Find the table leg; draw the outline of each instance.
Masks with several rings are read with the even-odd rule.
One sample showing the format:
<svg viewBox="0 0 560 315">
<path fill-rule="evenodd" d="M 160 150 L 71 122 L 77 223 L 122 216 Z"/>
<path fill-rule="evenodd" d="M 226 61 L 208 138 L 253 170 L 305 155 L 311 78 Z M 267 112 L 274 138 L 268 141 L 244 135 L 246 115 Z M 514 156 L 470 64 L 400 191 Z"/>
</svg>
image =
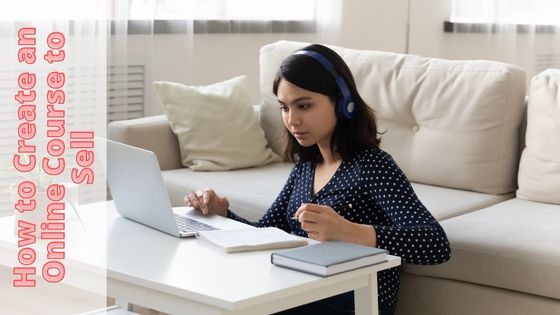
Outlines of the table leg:
<svg viewBox="0 0 560 315">
<path fill-rule="evenodd" d="M 369 277 L 369 285 L 365 287 L 358 289 L 354 291 L 355 309 L 355 315 L 378 315 L 378 303 L 377 280 L 377 273 L 372 273 Z"/>
<path fill-rule="evenodd" d="M 121 299 L 115 299 L 115 304 L 119 306 L 121 308 L 128 311 L 133 311 L 133 304 L 128 302 Z"/>
</svg>

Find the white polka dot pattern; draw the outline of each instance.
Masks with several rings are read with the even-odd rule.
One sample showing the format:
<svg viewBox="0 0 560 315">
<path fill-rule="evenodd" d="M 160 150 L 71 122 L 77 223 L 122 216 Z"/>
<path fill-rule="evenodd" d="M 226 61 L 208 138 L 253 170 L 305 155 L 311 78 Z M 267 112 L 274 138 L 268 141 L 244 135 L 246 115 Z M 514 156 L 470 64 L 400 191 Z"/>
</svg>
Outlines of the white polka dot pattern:
<svg viewBox="0 0 560 315">
<path fill-rule="evenodd" d="M 388 153 L 376 148 L 361 150 L 350 161 L 344 161 L 327 184 L 313 196 L 312 191 L 315 166 L 314 162 L 296 163 L 285 185 L 275 201 L 263 217 L 257 223 L 251 223 L 228 210 L 228 217 L 257 226 L 274 226 L 301 236 L 307 236 L 306 232 L 302 230 L 298 221 L 290 219 L 303 202 L 328 205 L 349 221 L 373 225 L 377 234 L 377 247 L 387 249 L 390 254 L 401 256 L 403 263 L 430 265 L 442 263 L 450 258 L 449 244 L 444 230 L 419 200 L 407 178 Z M 379 273 L 378 284 L 379 302 L 394 307 L 397 298 L 399 282 L 399 268 L 393 268 Z"/>
</svg>

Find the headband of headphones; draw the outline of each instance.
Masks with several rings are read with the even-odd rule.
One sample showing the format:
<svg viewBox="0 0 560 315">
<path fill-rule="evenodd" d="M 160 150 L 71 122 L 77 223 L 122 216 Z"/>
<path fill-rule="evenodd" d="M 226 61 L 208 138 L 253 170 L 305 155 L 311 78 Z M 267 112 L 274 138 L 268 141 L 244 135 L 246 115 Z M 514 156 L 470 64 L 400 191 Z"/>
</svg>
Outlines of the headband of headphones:
<svg viewBox="0 0 560 315">
<path fill-rule="evenodd" d="M 305 50 L 301 50 L 294 53 L 295 54 L 300 54 L 308 56 L 319 62 L 334 78 L 337 85 L 341 93 L 341 98 L 337 102 L 336 106 L 338 111 L 344 118 L 349 119 L 353 118 L 356 114 L 355 105 L 348 87 L 343 77 L 338 74 L 335 69 L 333 64 L 325 57 L 319 53 L 315 51 Z"/>
</svg>

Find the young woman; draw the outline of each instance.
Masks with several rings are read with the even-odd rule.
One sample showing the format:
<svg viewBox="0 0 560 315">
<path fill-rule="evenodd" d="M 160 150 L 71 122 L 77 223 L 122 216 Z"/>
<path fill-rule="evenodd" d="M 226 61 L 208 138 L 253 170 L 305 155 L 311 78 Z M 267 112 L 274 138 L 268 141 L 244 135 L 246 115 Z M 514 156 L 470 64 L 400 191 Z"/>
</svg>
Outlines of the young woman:
<svg viewBox="0 0 560 315">
<path fill-rule="evenodd" d="M 392 254 L 402 257 L 402 263 L 417 264 L 440 264 L 450 259 L 449 243 L 443 229 L 419 200 L 406 177 L 389 154 L 380 149 L 376 121 L 373 111 L 360 97 L 350 70 L 341 57 L 329 48 L 319 45 L 310 45 L 286 58 L 281 65 L 274 81 L 273 90 L 277 97 L 287 135 L 287 144 L 284 155 L 286 159 L 295 163 L 287 182 L 271 207 L 257 223 L 251 223 L 228 210 L 229 202 L 225 197 L 220 197 L 211 189 L 189 193 L 184 197 L 187 204 L 207 214 L 217 214 L 257 226 L 275 226 L 288 232 L 322 241 L 333 240 L 347 241 L 386 249 Z M 353 291 L 341 295 L 285 311 L 286 314 L 353 314 L 354 306 Z M 379 306 L 381 314 L 393 314 L 396 305 L 399 282 L 399 267 L 378 273 Z"/>
</svg>

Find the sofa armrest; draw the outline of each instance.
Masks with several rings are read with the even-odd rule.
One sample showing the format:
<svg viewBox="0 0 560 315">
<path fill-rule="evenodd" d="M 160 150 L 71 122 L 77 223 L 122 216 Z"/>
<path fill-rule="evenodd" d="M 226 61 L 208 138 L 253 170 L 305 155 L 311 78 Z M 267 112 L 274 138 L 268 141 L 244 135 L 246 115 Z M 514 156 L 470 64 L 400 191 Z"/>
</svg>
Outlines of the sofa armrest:
<svg viewBox="0 0 560 315">
<path fill-rule="evenodd" d="M 128 120 L 114 121 L 109 124 L 107 133 L 110 140 L 120 142 L 152 151 L 156 154 L 161 170 L 165 170 L 182 168 L 179 146 L 177 137 L 172 131 L 165 115 L 159 115 Z"/>
</svg>

